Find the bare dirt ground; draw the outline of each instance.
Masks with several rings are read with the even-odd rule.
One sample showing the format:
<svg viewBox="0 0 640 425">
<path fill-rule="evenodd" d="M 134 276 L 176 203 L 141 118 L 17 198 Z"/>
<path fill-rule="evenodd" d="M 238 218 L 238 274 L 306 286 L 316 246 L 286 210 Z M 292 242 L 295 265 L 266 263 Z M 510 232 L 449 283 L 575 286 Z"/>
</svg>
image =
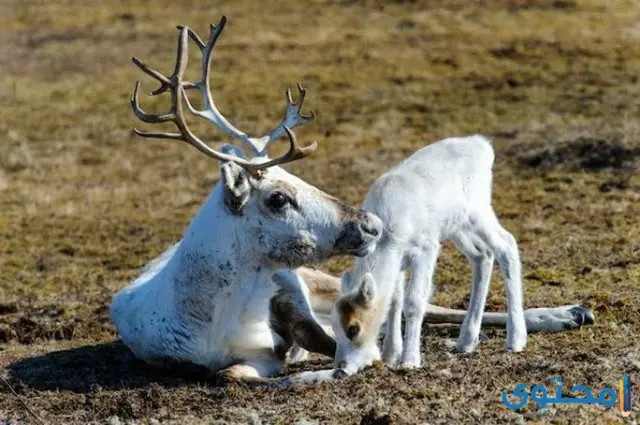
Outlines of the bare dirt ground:
<svg viewBox="0 0 640 425">
<path fill-rule="evenodd" d="M 637 221 L 640 214 L 640 6 L 636 1 L 568 0 L 305 1 L 139 1 L 25 1 L 0 1 L 0 340 L 0 371 L 31 408 L 49 424 L 122 423 L 150 424 L 271 423 L 525 423 L 622 423 L 618 410 L 594 406 L 560 405 L 537 411 L 532 403 L 517 413 L 501 404 L 501 391 L 512 391 L 518 383 L 549 385 L 550 376 L 563 376 L 565 385 L 584 384 L 598 391 L 615 385 L 624 372 L 640 384 L 640 232 Z M 455 332 L 424 328 L 423 368 L 399 372 L 379 366 L 340 382 L 283 390 L 250 388 L 173 375 L 143 365 L 120 344 L 107 315 L 110 298 L 147 262 L 177 239 L 219 176 L 217 164 L 184 145 L 138 139 L 129 132 L 135 121 L 127 101 L 135 80 L 143 75 L 129 61 L 133 54 L 166 72 L 172 68 L 177 24 L 187 24 L 202 33 L 224 13 L 230 19 L 216 52 L 212 82 L 219 107 L 237 126 L 255 135 L 267 130 L 279 119 L 283 105 L 282 90 L 300 80 L 310 89 L 306 104 L 318 112 L 318 121 L 297 133 L 302 140 L 319 139 L 318 154 L 288 167 L 299 176 L 352 203 L 359 203 L 372 180 L 401 158 L 420 147 L 445 136 L 482 132 L 494 140 L 497 153 L 494 199 L 499 216 L 519 240 L 523 260 L 527 307 L 585 302 L 594 309 L 598 324 L 572 333 L 532 335 L 524 354 L 503 354 L 504 332 L 486 330 L 478 352 L 467 357 L 450 355 L 443 341 Z M 470 271 L 462 256 L 447 246 L 438 262 L 436 304 L 463 308 L 468 300 Z M 0 383 L 0 423 L 35 423 L 21 403 Z M 490 311 L 506 308 L 501 281 L 496 276 L 488 303 Z M 283 372 L 327 367 L 328 360 L 319 358 Z M 634 391 L 631 424 L 640 418 L 640 390 Z M 223 141 L 218 132 L 203 125 L 197 128 L 212 141 Z M 350 262 L 345 257 L 325 266 L 336 274 Z M 144 98 L 147 108 L 161 110 L 161 101 Z"/>
</svg>

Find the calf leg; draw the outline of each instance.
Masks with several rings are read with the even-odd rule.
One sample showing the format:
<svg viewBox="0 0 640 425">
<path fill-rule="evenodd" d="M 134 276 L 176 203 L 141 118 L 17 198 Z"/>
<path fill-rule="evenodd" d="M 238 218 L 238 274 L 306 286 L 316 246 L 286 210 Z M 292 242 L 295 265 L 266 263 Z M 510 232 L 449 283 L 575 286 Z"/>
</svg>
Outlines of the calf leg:
<svg viewBox="0 0 640 425">
<path fill-rule="evenodd" d="M 492 210 L 474 218 L 474 227 L 472 231 L 482 239 L 493 251 L 500 266 L 504 279 L 507 298 L 507 341 L 505 349 L 511 352 L 518 352 L 525 348 L 527 340 L 527 332 L 524 314 L 522 281 L 521 280 L 521 266 L 517 243 L 514 237 L 500 225 Z"/>
<path fill-rule="evenodd" d="M 397 280 L 393 294 L 387 317 L 386 328 L 383 345 L 382 359 L 387 365 L 392 366 L 398 361 L 403 349 L 402 330 L 402 314 L 404 299 L 404 289 L 406 277 L 405 273 L 401 272 Z"/>
<path fill-rule="evenodd" d="M 403 311 L 405 318 L 404 347 L 400 363 L 401 367 L 408 368 L 420 367 L 421 362 L 420 345 L 422 324 L 427 304 L 433 291 L 432 279 L 439 251 L 439 243 L 435 242 L 417 252 L 410 253 L 409 264 L 412 273 L 405 285 L 404 304 Z"/>
<path fill-rule="evenodd" d="M 455 244 L 465 255 L 472 264 L 472 278 L 471 293 L 468 311 L 461 326 L 461 330 L 456 347 L 456 351 L 465 352 L 472 352 L 478 343 L 482 319 L 490 283 L 491 275 L 494 259 L 493 254 L 482 240 L 471 233 L 461 232 L 452 239 Z"/>
</svg>

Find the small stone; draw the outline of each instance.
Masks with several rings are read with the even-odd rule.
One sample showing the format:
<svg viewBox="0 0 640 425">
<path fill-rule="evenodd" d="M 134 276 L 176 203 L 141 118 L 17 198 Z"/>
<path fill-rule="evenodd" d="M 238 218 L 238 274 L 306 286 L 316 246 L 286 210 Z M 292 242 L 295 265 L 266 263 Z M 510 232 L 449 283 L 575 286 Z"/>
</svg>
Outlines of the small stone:
<svg viewBox="0 0 640 425">
<path fill-rule="evenodd" d="M 248 423 L 252 425 L 262 425 L 262 421 L 260 420 L 259 415 L 257 412 L 253 411 L 249 412 L 247 414 Z"/>
<path fill-rule="evenodd" d="M 442 376 L 444 378 L 450 378 L 452 377 L 452 373 L 450 369 L 446 368 L 439 371 L 438 370 L 438 375 Z"/>
<path fill-rule="evenodd" d="M 108 418 L 107 423 L 107 425 L 123 425 L 122 421 L 120 419 L 117 415 L 115 415 Z"/>
<path fill-rule="evenodd" d="M 303 419 L 299 419 L 294 422 L 294 425 L 317 425 L 320 423 L 317 421 L 312 421 L 302 418 Z"/>
</svg>

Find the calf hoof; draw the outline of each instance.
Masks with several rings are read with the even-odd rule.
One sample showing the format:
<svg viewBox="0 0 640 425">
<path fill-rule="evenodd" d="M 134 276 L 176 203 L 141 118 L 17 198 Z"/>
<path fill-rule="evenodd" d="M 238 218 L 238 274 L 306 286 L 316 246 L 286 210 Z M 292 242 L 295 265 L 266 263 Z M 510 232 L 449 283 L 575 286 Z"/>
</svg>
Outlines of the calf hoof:
<svg viewBox="0 0 640 425">
<path fill-rule="evenodd" d="M 526 345 L 526 340 L 523 342 L 508 342 L 505 347 L 505 352 L 510 353 L 518 353 L 523 351 Z"/>
<path fill-rule="evenodd" d="M 408 356 L 402 359 L 401 360 L 399 366 L 400 369 L 413 369 L 420 368 L 421 366 L 421 359 L 419 355 L 417 357 L 415 356 Z"/>
<path fill-rule="evenodd" d="M 463 333 L 461 333 L 455 346 L 453 351 L 457 353 L 463 353 L 468 354 L 474 352 L 479 342 L 479 337 L 468 336 Z"/>
<path fill-rule="evenodd" d="M 387 351 L 383 352 L 382 359 L 382 360 L 386 366 L 393 368 L 398 362 L 400 358 L 401 354 L 401 350 L 395 350 L 393 351 Z"/>
</svg>

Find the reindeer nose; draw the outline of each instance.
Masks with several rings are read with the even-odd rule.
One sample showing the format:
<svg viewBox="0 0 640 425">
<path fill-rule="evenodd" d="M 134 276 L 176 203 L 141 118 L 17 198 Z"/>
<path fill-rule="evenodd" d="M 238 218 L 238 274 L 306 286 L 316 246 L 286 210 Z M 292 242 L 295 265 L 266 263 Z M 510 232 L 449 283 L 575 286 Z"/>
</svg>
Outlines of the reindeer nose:
<svg viewBox="0 0 640 425">
<path fill-rule="evenodd" d="M 379 236 L 382 229 L 382 224 L 380 220 L 376 217 L 369 214 L 368 213 L 366 219 L 360 223 L 360 228 L 363 232 L 375 237 Z"/>
</svg>

